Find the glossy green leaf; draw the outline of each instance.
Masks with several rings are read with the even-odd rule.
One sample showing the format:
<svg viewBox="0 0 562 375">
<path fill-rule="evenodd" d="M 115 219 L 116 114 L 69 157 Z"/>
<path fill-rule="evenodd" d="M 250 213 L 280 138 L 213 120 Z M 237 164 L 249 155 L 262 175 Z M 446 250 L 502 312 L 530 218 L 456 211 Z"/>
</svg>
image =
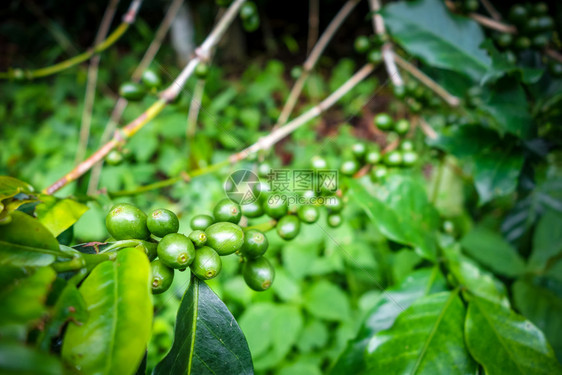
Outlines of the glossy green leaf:
<svg viewBox="0 0 562 375">
<path fill-rule="evenodd" d="M 36 270 L 29 276 L 25 276 L 14 280 L 11 284 L 0 289 L 0 306 L 2 306 L 2 312 L 0 315 L 0 326 L 11 324 L 21 324 L 26 325 L 33 324 L 46 313 L 47 309 L 45 302 L 51 286 L 56 277 L 56 273 L 51 267 L 41 267 Z"/>
<path fill-rule="evenodd" d="M 86 304 L 82 296 L 74 284 L 68 283 L 62 291 L 53 308 L 51 317 L 42 331 L 38 339 L 39 346 L 42 350 L 49 351 L 51 344 L 51 340 L 55 337 L 61 335 L 64 323 L 71 321 L 77 324 L 84 324 L 87 320 L 88 317 Z"/>
<path fill-rule="evenodd" d="M 518 78 L 523 82 L 528 84 L 535 83 L 539 80 L 544 72 L 545 70 L 541 69 L 519 66 L 512 62 L 508 61 L 504 54 L 500 53 L 496 48 L 491 39 L 486 39 L 481 47 L 487 50 L 492 60 L 492 68 L 482 80 L 482 84 L 499 79 L 509 74 L 517 75 Z"/>
<path fill-rule="evenodd" d="M 32 186 L 24 182 L 12 177 L 8 176 L 0 176 L 0 201 L 14 196 L 20 193 L 31 194 L 34 190 Z"/>
<path fill-rule="evenodd" d="M 515 248 L 501 237 L 500 235 L 493 231 L 483 227 L 475 227 L 462 239 L 461 244 L 468 254 L 488 268 L 501 275 L 512 277 L 524 274 L 526 266 L 524 260 L 517 252 Z"/>
<path fill-rule="evenodd" d="M 535 229 L 533 237 L 533 247 L 531 255 L 529 259 L 529 267 L 533 270 L 540 270 L 544 269 L 551 258 L 558 256 L 562 253 L 562 224 L 562 213 L 551 209 L 544 214 L 539 221 Z"/>
<path fill-rule="evenodd" d="M 44 266 L 52 263 L 55 259 L 55 255 L 65 256 L 59 249 L 58 243 L 54 236 L 37 220 L 22 212 L 16 211 L 12 213 L 12 220 L 9 224 L 0 226 L 0 265 L 25 266 Z"/>
<path fill-rule="evenodd" d="M 444 253 L 448 263 L 448 267 L 453 277 L 459 282 L 461 286 L 465 288 L 473 294 L 482 298 L 505 306 L 509 306 L 509 302 L 507 298 L 507 293 L 504 284 L 499 281 L 489 272 L 482 269 L 473 261 L 460 253 L 460 246 L 455 245 L 444 249 Z"/>
<path fill-rule="evenodd" d="M 480 199 L 480 204 L 486 203 L 494 198 L 504 196 L 515 191 L 520 171 L 523 165 L 523 152 L 511 142 L 507 147 L 507 142 L 491 130 L 472 125 L 451 128 L 447 134 L 443 134 L 431 144 L 452 154 L 464 162 L 467 167 L 471 169 L 474 176 L 474 183 Z"/>
<path fill-rule="evenodd" d="M 420 256 L 432 260 L 436 257 L 436 232 L 440 221 L 436 210 L 428 201 L 425 189 L 419 182 L 412 178 L 400 175 L 391 175 L 385 183 L 374 191 L 369 191 L 357 181 L 349 179 L 350 193 L 350 198 L 354 199 L 365 211 L 371 220 L 384 235 L 394 241 L 414 247 Z"/>
<path fill-rule="evenodd" d="M 404 374 L 470 374 L 476 372 L 476 364 L 470 356 L 464 342 L 463 329 L 465 314 L 465 309 L 457 291 L 433 294 L 422 298 L 413 303 L 410 307 L 398 316 L 392 328 L 378 333 L 371 339 L 367 348 L 367 373 Z"/>
<path fill-rule="evenodd" d="M 310 314 L 311 314 L 322 319 L 338 321 L 346 321 L 350 316 L 350 308 L 347 296 L 342 290 L 341 288 L 325 280 L 321 280 L 310 287 L 303 299 L 304 301 L 304 306 Z"/>
<path fill-rule="evenodd" d="M 25 346 L 18 342 L 0 341 L 0 373 L 6 375 L 20 375 L 24 374 L 43 375 L 57 375 L 64 374 L 63 365 L 57 357 L 30 347 Z"/>
<path fill-rule="evenodd" d="M 62 350 L 63 358 L 87 374 L 133 374 L 143 357 L 150 335 L 152 323 L 152 296 L 149 280 L 150 271 L 148 259 L 142 251 L 135 249 L 120 250 L 115 261 L 108 261 L 98 264 L 78 289 L 86 304 L 89 317 L 86 323 L 81 325 L 69 324 L 64 339 Z"/>
<path fill-rule="evenodd" d="M 549 375 L 562 374 L 562 368 L 556 359 L 553 351 L 542 332 L 529 321 L 508 308 L 474 296 L 469 303 L 465 327 L 466 342 L 471 354 L 484 368 L 487 375 L 504 374 L 512 374 L 529 375 L 540 374 Z"/>
<path fill-rule="evenodd" d="M 235 319 L 224 304 L 205 283 L 194 277 L 182 300 L 177 316 L 174 342 L 170 351 L 155 368 L 154 374 L 253 374 L 252 360 L 246 340 Z"/>
<path fill-rule="evenodd" d="M 533 281 L 520 279 L 515 282 L 512 286 L 514 305 L 522 314 L 536 325 L 544 333 L 555 352 L 559 361 L 562 362 L 562 324 L 562 296 L 558 295 L 544 286 L 539 284 L 537 280 Z"/>
<path fill-rule="evenodd" d="M 330 374 L 335 375 L 340 375 L 357 374 L 364 370 L 365 366 L 364 359 L 364 354 L 368 343 L 373 335 L 392 326 L 398 315 L 406 309 L 418 299 L 426 295 L 446 290 L 446 282 L 438 268 L 434 268 L 430 269 L 426 268 L 411 273 L 398 287 L 390 289 L 381 295 L 379 299 L 368 315 L 357 336 L 354 340 L 350 341 L 346 348 L 332 369 Z"/>
<path fill-rule="evenodd" d="M 76 222 L 88 210 L 88 206 L 70 199 L 58 199 L 54 197 L 42 195 L 41 198 L 42 203 L 38 204 L 35 211 L 38 219 L 46 228 L 50 230 L 53 235 L 57 236 Z"/>
<path fill-rule="evenodd" d="M 482 102 L 479 108 L 485 111 L 491 116 L 492 124 L 501 134 L 506 133 L 510 133 L 520 138 L 525 138 L 529 137 L 532 126 L 532 119 L 530 111 L 530 107 L 524 90 L 521 84 L 516 80 L 511 77 L 506 77 L 489 87 L 483 91 Z"/>
<path fill-rule="evenodd" d="M 420 0 L 416 1 L 392 3 L 383 8 L 382 14 L 393 38 L 409 53 L 418 57 L 431 66 L 451 70 L 469 76 L 475 81 L 479 81 L 491 67 L 492 62 L 485 50 L 479 47 L 484 40 L 484 34 L 480 26 L 472 20 L 452 14 L 441 0 Z"/>
</svg>

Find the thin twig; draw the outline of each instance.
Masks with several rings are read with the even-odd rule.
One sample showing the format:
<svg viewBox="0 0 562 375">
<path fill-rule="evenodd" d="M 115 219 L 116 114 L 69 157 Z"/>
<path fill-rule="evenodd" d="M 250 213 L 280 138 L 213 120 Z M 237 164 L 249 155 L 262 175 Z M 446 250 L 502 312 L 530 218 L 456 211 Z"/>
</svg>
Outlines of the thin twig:
<svg viewBox="0 0 562 375">
<path fill-rule="evenodd" d="M 418 123 L 425 135 L 434 140 L 438 138 L 438 135 L 436 131 L 421 117 L 418 118 Z"/>
<path fill-rule="evenodd" d="M 78 145 L 75 158 L 75 165 L 83 160 L 87 149 L 90 133 L 93 106 L 95 98 L 95 92 L 97 83 L 98 69 L 101 56 L 98 52 L 90 61 L 88 69 L 87 80 L 84 104 L 82 114 Z M 110 0 L 103 17 L 93 45 L 98 45 L 105 39 L 116 11 L 119 0 Z"/>
<path fill-rule="evenodd" d="M 413 65 L 400 57 L 398 54 L 394 53 L 394 59 L 400 67 L 408 72 L 417 79 L 447 102 L 450 106 L 455 107 L 460 104 L 460 100 L 456 97 L 447 92 L 447 91 L 429 77 L 422 72 Z"/>
<path fill-rule="evenodd" d="M 71 58 L 50 66 L 33 70 L 10 69 L 8 72 L 0 72 L 0 79 L 12 79 L 17 78 L 20 76 L 27 79 L 34 79 L 52 75 L 77 65 L 90 59 L 92 56 L 105 50 L 114 44 L 128 29 L 135 19 L 142 1 L 143 0 L 132 0 L 132 1 L 126 14 L 124 15 L 122 23 L 103 41 L 87 51 Z"/>
<path fill-rule="evenodd" d="M 159 50 L 165 37 L 184 0 L 173 0 L 155 34 L 154 38 L 145 52 L 143 57 L 137 67 L 132 74 L 131 81 L 136 82 L 140 81 L 142 74 L 151 63 Z M 100 143 L 104 144 L 109 141 L 110 137 L 114 133 L 118 123 L 128 103 L 126 99 L 120 97 L 116 103 L 108 121 L 103 132 Z M 93 194 L 97 189 L 103 166 L 103 159 L 92 168 L 88 188 L 88 194 Z"/>
<path fill-rule="evenodd" d="M 196 132 L 197 126 L 197 120 L 198 116 L 202 103 L 202 99 L 206 80 L 200 78 L 195 85 L 194 91 L 190 105 L 188 114 L 187 123 L 187 129 L 186 133 L 187 139 L 193 139 Z"/>
<path fill-rule="evenodd" d="M 309 23 L 307 45 L 307 53 L 310 53 L 311 49 L 312 49 L 314 44 L 317 40 L 319 31 L 319 0 L 309 0 Z"/>
<path fill-rule="evenodd" d="M 374 69 L 374 65 L 370 64 L 366 64 L 347 81 L 334 92 L 320 103 L 303 114 L 259 140 L 254 144 L 222 161 L 208 166 L 191 171 L 189 175 L 191 178 L 207 174 L 219 170 L 224 167 L 235 163 L 248 157 L 252 154 L 270 147 L 302 126 L 314 118 L 322 114 L 336 102 L 370 74 Z M 174 177 L 151 184 L 143 186 L 133 190 L 110 193 L 111 197 L 129 196 L 141 193 L 170 186 L 181 181 L 185 181 L 182 175 Z"/>
<path fill-rule="evenodd" d="M 517 29 L 512 25 L 507 24 L 500 22 L 496 19 L 494 19 L 481 15 L 477 13 L 469 13 L 468 16 L 475 21 L 485 27 L 496 30 L 502 32 L 514 34 L 517 33 Z M 456 7 L 452 1 L 446 0 L 445 4 L 451 11 L 455 11 Z"/>
<path fill-rule="evenodd" d="M 374 70 L 374 65 L 370 64 L 366 64 L 347 81 L 328 97 L 318 104 L 300 116 L 274 131 L 268 135 L 260 139 L 254 144 L 235 154 L 230 157 L 230 161 L 233 163 L 246 158 L 250 155 L 262 150 L 270 148 L 276 143 L 312 119 L 318 116 L 324 112 L 366 77 Z"/>
<path fill-rule="evenodd" d="M 102 146 L 91 156 L 63 177 L 45 189 L 43 193 L 52 194 L 81 176 L 92 168 L 94 164 L 101 160 L 113 149 L 119 144 L 124 142 L 135 134 L 151 120 L 155 117 L 171 102 L 175 99 L 192 73 L 201 60 L 207 61 L 210 51 L 218 42 L 222 37 L 231 23 L 235 18 L 241 6 L 247 0 L 235 0 L 229 7 L 220 21 L 215 27 L 200 47 L 196 49 L 196 56 L 191 60 L 187 64 L 180 74 L 168 88 L 162 92 L 160 99 L 152 105 L 138 117 L 122 129 L 115 132 L 113 138 L 108 142 Z"/>
<path fill-rule="evenodd" d="M 562 63 L 562 54 L 557 51 L 553 49 L 547 48 L 545 51 L 548 56 Z"/>
<path fill-rule="evenodd" d="M 502 17 L 501 16 L 501 15 L 495 8 L 491 3 L 490 1 L 486 0 L 480 0 L 481 3 L 489 14 L 497 21 L 500 21 Z"/>
<path fill-rule="evenodd" d="M 392 43 L 387 41 L 383 44 L 382 48 L 382 52 L 383 58 L 388 75 L 392 82 L 394 86 L 401 86 L 404 84 L 402 79 L 396 66 L 394 59 L 393 48 Z M 384 21 L 382 17 L 379 13 L 381 6 L 379 0 L 369 0 L 369 3 L 371 10 L 374 14 L 372 20 L 374 29 L 376 34 L 380 36 L 384 35 L 386 31 L 385 30 Z"/>
<path fill-rule="evenodd" d="M 319 58 L 330 41 L 343 22 L 351 12 L 360 0 L 348 0 L 336 15 L 316 43 L 303 65 L 303 71 L 293 86 L 279 117 L 276 125 L 272 128 L 275 129 L 286 123 L 295 106 L 299 96 L 310 73 L 314 68 Z"/>
</svg>

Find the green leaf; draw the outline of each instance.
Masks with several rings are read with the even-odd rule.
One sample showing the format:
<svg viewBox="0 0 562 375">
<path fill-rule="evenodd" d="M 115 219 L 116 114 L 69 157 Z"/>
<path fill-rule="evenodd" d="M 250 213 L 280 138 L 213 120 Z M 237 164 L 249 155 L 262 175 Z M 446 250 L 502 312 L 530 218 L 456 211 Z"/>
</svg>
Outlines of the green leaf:
<svg viewBox="0 0 562 375">
<path fill-rule="evenodd" d="M 64 253 L 60 252 L 58 243 L 54 236 L 37 220 L 23 212 L 15 211 L 12 214 L 12 220 L 9 224 L 0 226 L 0 265 L 23 266 L 43 266 L 51 264 L 55 259 L 55 255 L 64 256 Z"/>
<path fill-rule="evenodd" d="M 74 224 L 89 208 L 85 205 L 70 199 L 60 199 L 50 196 L 43 195 L 41 198 L 42 203 L 37 206 L 35 211 L 38 219 L 55 237 Z"/>
<path fill-rule="evenodd" d="M 253 374 L 252 360 L 248 346 L 243 334 L 231 313 L 224 304 L 205 283 L 193 276 L 189 287 L 182 300 L 177 316 L 174 342 L 170 351 L 155 368 L 154 374 Z"/>
<path fill-rule="evenodd" d="M 82 324 L 86 322 L 88 317 L 86 304 L 82 296 L 74 284 L 68 283 L 62 291 L 56 302 L 51 316 L 46 326 L 38 338 L 39 346 L 43 351 L 49 351 L 52 339 L 60 335 L 64 324 L 70 321 L 78 324 Z"/>
<path fill-rule="evenodd" d="M 390 289 L 383 293 L 380 298 L 370 312 L 359 333 L 355 339 L 349 342 L 346 348 L 332 369 L 330 374 L 334 375 L 341 374 L 343 375 L 360 373 L 365 368 L 364 357 L 364 353 L 369 341 L 377 332 L 390 328 L 400 313 L 409 307 L 413 302 L 422 297 L 429 294 L 446 290 L 446 282 L 438 268 L 430 269 L 427 268 L 412 272 L 398 287 Z"/>
<path fill-rule="evenodd" d="M 560 224 L 562 221 L 562 213 L 554 210 L 550 209 L 540 219 L 535 229 L 533 237 L 533 247 L 531 255 L 529 259 L 529 268 L 533 270 L 543 270 L 547 265 L 550 259 L 560 255 L 562 251 L 562 227 Z"/>
<path fill-rule="evenodd" d="M 517 253 L 516 249 L 499 235 L 493 231 L 483 227 L 475 227 L 462 239 L 461 244 L 468 254 L 488 268 L 499 274 L 510 277 L 515 277 L 524 273 L 526 266 L 522 257 Z"/>
<path fill-rule="evenodd" d="M 273 342 L 272 323 L 276 310 L 276 305 L 268 302 L 263 302 L 259 303 L 252 303 L 243 313 L 239 320 L 240 327 L 244 333 L 253 357 L 257 357 L 268 351 Z"/>
<path fill-rule="evenodd" d="M 0 293 L 0 304 L 3 310 L 0 316 L 0 326 L 11 324 L 19 324 L 28 325 L 34 323 L 46 313 L 46 309 L 45 302 L 51 286 L 56 277 L 56 272 L 50 267 L 37 268 L 30 276 L 16 279 L 11 285 L 3 286 Z"/>
<path fill-rule="evenodd" d="M 518 374 L 525 375 L 542 374 L 547 375 L 562 374 L 562 368 L 555 358 L 553 350 L 547 342 L 542 332 L 530 322 L 510 309 L 474 296 L 470 301 L 465 326 L 465 332 L 467 345 L 471 354 L 484 368 L 487 375 L 504 374 Z"/>
<path fill-rule="evenodd" d="M 496 48 L 491 39 L 487 39 L 482 45 L 481 47 L 487 50 L 492 60 L 492 70 L 483 78 L 481 83 L 484 84 L 490 81 L 494 81 L 509 74 L 514 74 L 523 82 L 527 84 L 536 83 L 541 77 L 545 70 L 536 68 L 522 67 L 508 61 L 504 54 L 501 54 Z"/>
<path fill-rule="evenodd" d="M 538 284 L 537 280 L 534 282 L 520 279 L 515 282 L 512 287 L 515 308 L 530 320 L 541 330 L 542 330 L 552 346 L 557 356 L 558 360 L 562 362 L 562 335 L 559 334 L 562 332 L 562 298 L 545 287 Z"/>
<path fill-rule="evenodd" d="M 466 374 L 475 373 L 476 365 L 466 349 L 463 334 L 463 327 L 465 316 L 465 309 L 457 291 L 452 292 L 443 292 L 424 297 L 416 301 L 405 311 L 399 315 L 391 329 L 377 333 L 369 342 L 366 359 L 367 365 L 367 373 L 404 374 Z"/>
<path fill-rule="evenodd" d="M 56 357 L 33 348 L 25 346 L 17 342 L 2 341 L 0 344 L 0 373 L 7 375 L 27 374 L 40 375 L 57 375 L 64 374 L 63 366 L 59 359 Z"/>
<path fill-rule="evenodd" d="M 448 263 L 448 266 L 452 276 L 464 287 L 473 294 L 493 302 L 507 306 L 509 306 L 505 286 L 500 282 L 490 273 L 481 269 L 475 262 L 460 253 L 460 246 L 455 245 L 444 249 L 444 253 Z"/>
<path fill-rule="evenodd" d="M 419 0 L 417 1 L 392 3 L 384 7 L 382 14 L 393 38 L 409 53 L 418 57 L 431 66 L 451 70 L 469 76 L 475 81 L 479 81 L 491 67 L 492 62 L 486 51 L 479 47 L 484 40 L 484 34 L 480 26 L 475 22 L 469 19 L 455 15 L 448 11 L 444 3 L 439 0 Z"/>
<path fill-rule="evenodd" d="M 32 186 L 24 182 L 12 177 L 6 176 L 0 176 L 0 201 L 14 196 L 20 193 L 31 194 L 34 190 Z"/>
<path fill-rule="evenodd" d="M 501 134 L 508 133 L 512 134 L 520 138 L 528 138 L 530 134 L 532 125 L 532 119 L 529 104 L 524 90 L 522 86 L 517 80 L 510 77 L 505 77 L 482 92 L 482 104 L 478 107 L 488 113 L 491 117 L 492 123 Z"/>
<path fill-rule="evenodd" d="M 524 161 L 522 151 L 507 139 L 502 139 L 493 131 L 475 125 L 469 125 L 450 129 L 449 134 L 441 134 L 439 138 L 431 144 L 454 155 L 462 161 L 473 171 L 475 186 L 480 199 L 480 204 L 486 203 L 494 198 L 504 196 L 515 191 L 519 175 Z"/>
<path fill-rule="evenodd" d="M 325 280 L 321 280 L 314 284 L 306 293 L 304 300 L 304 306 L 310 314 L 322 319 L 338 321 L 346 321 L 350 316 L 350 308 L 348 298 L 341 288 Z"/>
<path fill-rule="evenodd" d="M 86 304 L 89 317 L 86 323 L 81 325 L 69 324 L 64 339 L 62 349 L 62 357 L 85 373 L 96 374 L 133 374 L 143 357 L 150 335 L 152 323 L 152 295 L 149 283 L 150 270 L 148 259 L 142 251 L 135 249 L 119 250 L 115 261 L 105 261 L 96 266 L 80 287 L 79 290 Z"/>
<path fill-rule="evenodd" d="M 353 180 L 348 181 L 351 190 L 350 195 L 365 211 L 371 220 L 377 227 L 379 231 L 391 240 L 413 247 L 419 255 L 427 259 L 434 260 L 436 255 L 436 232 L 440 221 L 436 210 L 429 202 L 424 188 L 420 183 L 412 178 L 400 175 L 391 175 L 382 186 L 375 191 L 369 191 L 357 181 Z"/>
</svg>

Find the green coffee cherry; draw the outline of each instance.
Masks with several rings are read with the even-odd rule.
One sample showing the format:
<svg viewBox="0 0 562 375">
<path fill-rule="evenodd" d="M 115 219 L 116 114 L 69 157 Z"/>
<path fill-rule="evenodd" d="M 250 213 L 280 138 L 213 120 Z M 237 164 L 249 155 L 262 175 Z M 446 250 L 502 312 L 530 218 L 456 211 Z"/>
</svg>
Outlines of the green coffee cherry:
<svg viewBox="0 0 562 375">
<path fill-rule="evenodd" d="M 241 206 L 241 210 L 243 215 L 249 218 L 255 218 L 263 216 L 264 212 L 262 205 L 257 201 L 253 201 L 255 202 L 248 203 Z"/>
<path fill-rule="evenodd" d="M 418 154 L 414 151 L 404 151 L 402 154 L 402 162 L 404 166 L 412 166 L 417 162 L 418 158 Z"/>
<path fill-rule="evenodd" d="M 378 113 L 374 118 L 374 125 L 381 130 L 385 131 L 387 130 L 391 130 L 393 127 L 393 120 L 388 114 L 384 113 Z"/>
<path fill-rule="evenodd" d="M 106 227 L 111 236 L 117 240 L 136 239 L 148 239 L 150 235 L 147 225 L 147 218 L 146 214 L 136 207 L 130 204 L 122 203 L 114 206 L 106 216 Z"/>
<path fill-rule="evenodd" d="M 136 246 L 136 248 L 140 248 L 143 252 L 144 251 L 150 261 L 153 261 L 157 256 L 157 245 L 159 245 L 155 242 L 153 242 L 141 240 L 140 244 Z"/>
<path fill-rule="evenodd" d="M 497 36 L 496 41 L 499 46 L 503 48 L 509 47 L 513 42 L 513 38 L 512 34 L 506 33 L 502 33 Z"/>
<path fill-rule="evenodd" d="M 398 166 L 403 163 L 402 162 L 402 154 L 399 150 L 394 150 L 387 153 L 383 156 L 383 160 L 386 165 L 389 166 Z"/>
<path fill-rule="evenodd" d="M 463 10 L 466 12 L 475 12 L 479 7 L 479 1 L 477 0 L 464 0 L 463 5 Z"/>
<path fill-rule="evenodd" d="M 400 150 L 405 151 L 411 151 L 414 149 L 414 145 L 413 145 L 412 141 L 408 140 L 405 140 L 401 142 L 400 146 Z"/>
<path fill-rule="evenodd" d="M 246 283 L 250 288 L 256 291 L 266 291 L 272 284 L 275 277 L 275 270 L 269 261 L 264 257 L 260 257 L 260 258 L 249 260 L 243 263 L 242 270 L 243 276 Z"/>
<path fill-rule="evenodd" d="M 555 77 L 562 77 L 562 63 L 556 63 L 558 62 L 551 61 L 548 66 L 550 74 Z"/>
<path fill-rule="evenodd" d="M 291 240 L 295 238 L 299 234 L 300 230 L 300 221 L 297 216 L 292 215 L 288 215 L 281 218 L 278 222 L 276 226 L 276 230 L 279 236 L 285 240 Z"/>
<path fill-rule="evenodd" d="M 383 165 L 378 165 L 370 171 L 370 177 L 371 181 L 376 182 L 380 181 L 382 179 L 386 176 L 388 172 L 387 168 Z"/>
<path fill-rule="evenodd" d="M 261 256 L 267 251 L 269 244 L 268 240 L 264 233 L 256 229 L 248 229 L 244 235 L 244 242 L 242 246 L 241 251 L 244 256 L 248 258 L 253 259 L 257 258 Z"/>
<path fill-rule="evenodd" d="M 208 215 L 195 215 L 191 220 L 190 225 L 193 230 L 202 230 L 204 231 L 206 229 L 215 222 L 214 218 Z"/>
<path fill-rule="evenodd" d="M 257 13 L 257 9 L 256 4 L 250 1 L 243 4 L 240 9 L 239 13 L 242 20 L 247 20 L 256 15 Z"/>
<path fill-rule="evenodd" d="M 192 273 L 200 279 L 205 280 L 211 279 L 217 276 L 221 272 L 222 266 L 222 262 L 218 253 L 213 249 L 207 246 L 204 246 L 195 250 L 195 258 L 193 262 L 190 267 Z"/>
<path fill-rule="evenodd" d="M 540 31 L 545 32 L 552 30 L 554 26 L 554 22 L 552 18 L 549 16 L 542 16 L 537 19 L 536 26 L 536 31 Z"/>
<path fill-rule="evenodd" d="M 340 167 L 340 171 L 343 175 L 350 176 L 354 175 L 359 169 L 359 165 L 356 160 L 344 160 Z"/>
<path fill-rule="evenodd" d="M 198 79 L 204 79 L 207 77 L 209 70 L 209 68 L 207 64 L 203 63 L 200 63 L 196 66 L 194 74 L 195 72 L 195 74 Z"/>
<path fill-rule="evenodd" d="M 403 85 L 399 85 L 401 86 L 393 86 L 393 93 L 395 97 L 399 99 L 403 99 L 405 97 L 406 93 L 406 87 Z"/>
<path fill-rule="evenodd" d="M 191 240 L 184 235 L 179 233 L 172 233 L 163 237 L 159 243 L 157 249 L 157 253 L 160 260 L 169 267 L 176 269 L 182 269 L 188 267 L 193 261 L 195 254 L 195 249 Z"/>
<path fill-rule="evenodd" d="M 363 35 L 356 38 L 354 43 L 354 47 L 356 52 L 362 54 L 366 53 L 369 50 L 370 46 L 370 42 L 368 37 Z"/>
<path fill-rule="evenodd" d="M 342 211 L 343 207 L 343 201 L 337 196 L 333 196 L 329 197 L 326 197 L 325 204 L 326 207 L 330 213 L 338 213 Z"/>
<path fill-rule="evenodd" d="M 528 37 L 524 36 L 520 36 L 522 37 L 518 37 L 515 41 L 515 47 L 520 50 L 522 50 L 530 48 L 531 44 L 531 40 Z"/>
<path fill-rule="evenodd" d="M 382 53 L 379 49 L 375 49 L 370 51 L 369 51 L 367 55 L 367 59 L 370 63 L 375 64 L 377 64 L 381 62 L 382 60 Z"/>
<path fill-rule="evenodd" d="M 105 162 L 109 165 L 114 166 L 121 164 L 121 163 L 124 159 L 122 153 L 116 150 L 112 150 L 105 158 Z"/>
<path fill-rule="evenodd" d="M 150 213 L 147 219 L 147 226 L 151 233 L 156 236 L 161 238 L 171 233 L 177 233 L 179 226 L 179 221 L 176 215 L 172 211 L 165 209 L 156 209 Z"/>
<path fill-rule="evenodd" d="M 287 214 L 288 210 L 288 202 L 284 199 L 279 196 L 269 196 L 264 203 L 264 212 L 269 216 L 274 219 L 278 219 L 282 217 Z"/>
<path fill-rule="evenodd" d="M 258 14 L 257 13 L 247 19 L 243 20 L 242 24 L 244 29 L 248 32 L 252 32 L 258 29 L 260 24 L 260 18 Z"/>
<path fill-rule="evenodd" d="M 162 81 L 159 75 L 155 70 L 151 69 L 148 69 L 143 72 L 141 79 L 142 83 L 149 89 L 155 89 L 159 88 L 162 84 Z"/>
<path fill-rule="evenodd" d="M 548 35 L 540 34 L 535 36 L 534 36 L 531 41 L 533 47 L 537 49 L 541 49 L 545 48 L 548 44 L 549 43 L 549 39 Z"/>
<path fill-rule="evenodd" d="M 371 150 L 366 154 L 365 161 L 369 164 L 373 165 L 379 163 L 381 159 L 381 155 L 379 151 L 377 150 Z"/>
<path fill-rule="evenodd" d="M 548 6 L 546 3 L 542 2 L 538 2 L 533 5 L 533 9 L 532 10 L 535 15 L 544 15 L 548 14 Z"/>
<path fill-rule="evenodd" d="M 146 94 L 145 90 L 143 86 L 137 83 L 131 82 L 126 82 L 121 85 L 119 89 L 119 95 L 125 99 L 129 101 L 138 101 L 142 99 Z"/>
<path fill-rule="evenodd" d="M 193 230 L 188 236 L 188 238 L 192 241 L 196 248 L 197 248 L 201 247 L 205 245 L 207 241 L 207 237 L 204 231 L 200 230 Z"/>
<path fill-rule="evenodd" d="M 227 198 L 225 198 L 218 202 L 213 211 L 214 218 L 220 222 L 230 222 L 236 224 L 241 220 L 242 212 L 239 204 L 236 203 Z"/>
<path fill-rule="evenodd" d="M 293 79 L 297 79 L 301 76 L 302 72 L 302 68 L 300 66 L 296 66 L 291 69 L 291 76 Z"/>
<path fill-rule="evenodd" d="M 351 151 L 353 155 L 357 160 L 362 161 L 365 157 L 366 151 L 366 147 L 364 143 L 358 143 L 352 144 Z"/>
<path fill-rule="evenodd" d="M 264 162 L 258 165 L 258 176 L 264 178 L 269 176 L 271 172 L 272 168 L 270 164 L 266 162 Z"/>
<path fill-rule="evenodd" d="M 333 214 L 329 214 L 327 218 L 327 225 L 333 228 L 339 227 L 342 223 L 343 220 L 341 215 L 337 213 L 331 213 Z"/>
<path fill-rule="evenodd" d="M 151 285 L 153 294 L 159 294 L 164 292 L 169 289 L 173 281 L 174 277 L 174 269 L 167 266 L 162 262 L 158 259 L 155 260 L 150 263 L 151 269 Z"/>
<path fill-rule="evenodd" d="M 526 22 L 528 15 L 527 11 L 524 6 L 520 5 L 514 5 L 510 10 L 508 19 L 513 23 L 517 25 L 520 25 Z"/>
<path fill-rule="evenodd" d="M 305 223 L 312 224 L 310 223 L 315 223 L 319 218 L 320 214 L 319 210 L 316 206 L 308 205 L 303 205 L 298 208 L 297 215 L 300 220 Z"/>
<path fill-rule="evenodd" d="M 318 169 L 316 170 L 322 169 L 326 169 L 327 167 L 327 163 L 325 159 L 319 156 L 313 156 L 311 159 L 311 165 L 313 169 Z"/>
<path fill-rule="evenodd" d="M 394 130 L 400 135 L 402 135 L 406 134 L 409 130 L 410 128 L 410 124 L 408 120 L 404 119 L 401 119 L 397 121 L 394 126 Z"/>
<path fill-rule="evenodd" d="M 219 222 L 210 226 L 204 231 L 207 236 L 207 246 L 212 247 L 220 256 L 232 254 L 237 251 L 242 247 L 244 240 L 244 232 L 238 225 L 228 222 Z"/>
</svg>

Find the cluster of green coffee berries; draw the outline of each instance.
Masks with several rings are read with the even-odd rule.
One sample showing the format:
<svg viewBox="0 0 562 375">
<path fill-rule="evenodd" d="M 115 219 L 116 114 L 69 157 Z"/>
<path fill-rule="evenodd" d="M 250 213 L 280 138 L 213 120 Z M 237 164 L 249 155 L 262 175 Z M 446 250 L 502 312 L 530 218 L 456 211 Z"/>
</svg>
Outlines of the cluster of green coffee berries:
<svg viewBox="0 0 562 375">
<path fill-rule="evenodd" d="M 258 29 L 260 22 L 260 20 L 256 5 L 253 1 L 247 1 L 241 6 L 239 14 L 241 19 L 243 28 L 248 32 L 252 32 Z M 229 6 L 232 2 L 232 0 L 216 0 L 216 4 L 221 7 L 225 7 Z"/>
<path fill-rule="evenodd" d="M 399 99 L 402 99 L 412 113 L 419 113 L 423 109 L 434 109 L 442 106 L 442 102 L 433 92 L 417 82 L 417 81 L 410 79 L 403 85 L 393 87 L 394 96 Z"/>
<path fill-rule="evenodd" d="M 142 240 L 142 245 L 151 263 L 151 282 L 153 294 L 158 294 L 167 290 L 173 282 L 174 270 L 184 270 L 189 267 L 193 275 L 203 280 L 212 279 L 220 273 L 222 268 L 221 256 L 238 253 L 243 256 L 243 274 L 248 286 L 255 290 L 260 291 L 268 289 L 274 278 L 274 269 L 267 259 L 262 256 L 268 248 L 268 240 L 264 233 L 256 229 L 245 229 L 237 225 L 242 215 L 240 206 L 227 198 L 217 204 L 213 212 L 214 218 L 207 215 L 196 215 L 191 222 L 192 232 L 187 236 L 178 232 L 179 220 L 172 211 L 165 209 L 156 209 L 148 215 L 132 204 L 118 204 L 111 209 L 106 218 L 106 227 L 112 238 L 109 240 Z"/>
<path fill-rule="evenodd" d="M 351 176 L 358 172 L 361 168 L 368 164 L 371 168 L 370 173 L 373 181 L 377 181 L 386 176 L 389 168 L 398 167 L 411 167 L 417 162 L 418 156 L 411 141 L 406 139 L 401 139 L 398 147 L 383 154 L 380 150 L 378 144 L 367 145 L 361 142 L 351 145 L 351 158 L 344 158 L 340 166 L 340 172 L 344 175 Z M 391 116 L 386 113 L 379 113 L 373 119 L 374 123 L 380 130 L 392 132 L 401 137 L 405 136 L 410 129 L 410 122 L 406 119 L 401 119 L 394 121 Z"/>
<path fill-rule="evenodd" d="M 376 64 L 382 61 L 382 56 L 381 47 L 387 37 L 388 36 L 384 36 L 374 35 L 370 37 L 362 35 L 356 38 L 354 44 L 355 51 L 360 54 L 366 55 L 367 60 L 371 63 Z"/>
<path fill-rule="evenodd" d="M 495 33 L 493 36 L 498 47 L 504 52 L 507 59 L 512 62 L 516 62 L 516 56 L 515 52 L 530 49 L 542 50 L 549 44 L 554 28 L 553 18 L 548 15 L 549 11 L 548 6 L 542 2 L 535 3 L 517 4 L 511 7 L 508 18 L 511 23 L 517 27 L 517 34 L 505 33 Z"/>
</svg>

